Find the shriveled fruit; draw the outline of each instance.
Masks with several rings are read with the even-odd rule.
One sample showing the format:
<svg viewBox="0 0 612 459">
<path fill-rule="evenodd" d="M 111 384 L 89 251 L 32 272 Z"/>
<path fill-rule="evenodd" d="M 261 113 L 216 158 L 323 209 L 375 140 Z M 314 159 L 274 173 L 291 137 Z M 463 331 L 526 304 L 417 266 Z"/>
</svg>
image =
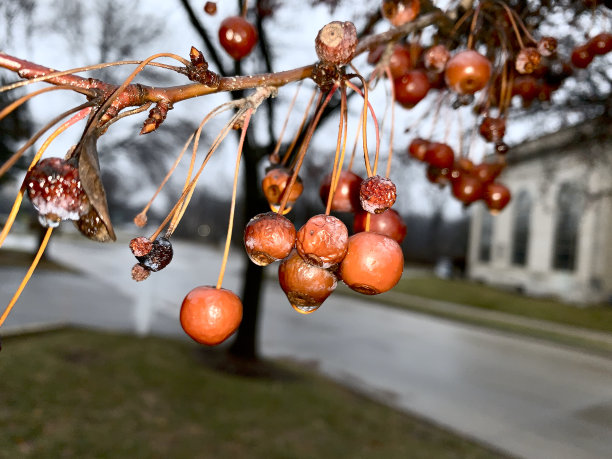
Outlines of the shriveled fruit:
<svg viewBox="0 0 612 459">
<path fill-rule="evenodd" d="M 288 169 L 280 167 L 269 170 L 262 181 L 262 186 L 263 192 L 272 210 L 276 212 L 284 196 L 285 190 L 291 178 L 291 173 Z M 290 210 L 292 206 L 302 193 L 303 189 L 302 179 L 298 176 L 289 193 L 286 211 Z"/>
<path fill-rule="evenodd" d="M 476 165 L 472 171 L 472 174 L 480 180 L 483 184 L 487 184 L 495 180 L 500 174 L 503 170 L 505 166 L 505 162 L 487 162 Z"/>
<path fill-rule="evenodd" d="M 435 73 L 439 73 L 443 72 L 450 57 L 450 53 L 447 48 L 447 47 L 441 44 L 439 44 L 431 47 L 425 52 L 424 57 L 424 64 L 426 69 L 431 71 Z"/>
<path fill-rule="evenodd" d="M 141 264 L 152 272 L 156 272 L 166 267 L 171 261 L 173 257 L 173 250 L 171 242 L 166 237 L 159 237 L 152 242 L 151 249 L 145 254 L 141 256 L 135 255 L 139 262 Z"/>
<path fill-rule="evenodd" d="M 445 80 L 449 88 L 461 95 L 468 94 L 472 94 L 486 86 L 489 81 L 491 74 L 491 63 L 486 57 L 473 50 L 465 50 L 456 54 L 448 60 L 445 71 Z"/>
<path fill-rule="evenodd" d="M 523 74 L 530 74 L 534 72 L 540 65 L 541 60 L 541 56 L 538 50 L 534 47 L 524 47 L 518 54 L 515 61 L 515 67 L 518 73 Z"/>
<path fill-rule="evenodd" d="M 327 269 L 333 267 L 342 261 L 347 251 L 348 237 L 348 231 L 345 225 L 336 217 L 320 214 L 312 217 L 303 225 L 297 233 L 296 248 L 300 256 L 310 264 Z"/>
<path fill-rule="evenodd" d="M 29 198 L 39 215 L 39 220 L 42 226 L 57 227 L 61 220 L 78 220 L 90 210 L 90 202 L 82 187 L 79 175 L 78 166 L 70 161 L 65 161 L 61 157 L 45 158 L 38 163 L 27 173 L 24 184 Z"/>
<path fill-rule="evenodd" d="M 591 55 L 602 55 L 606 54 L 612 50 L 612 34 L 608 33 L 600 33 L 590 39 L 587 43 L 588 49 Z"/>
<path fill-rule="evenodd" d="M 386 211 L 378 214 L 369 214 L 363 211 L 355 213 L 353 224 L 353 231 L 356 233 L 365 231 L 367 215 L 370 215 L 370 220 L 369 231 L 387 236 L 393 239 L 399 244 L 403 241 L 407 233 L 407 227 L 399 213 L 392 209 L 387 209 Z"/>
<path fill-rule="evenodd" d="M 245 227 L 244 236 L 244 241 L 245 249 L 251 261 L 260 266 L 266 266 L 273 262 L 284 258 L 289 255 L 295 244 L 296 232 L 294 225 L 285 217 L 273 212 L 269 212 L 256 215 L 251 219 Z"/>
<path fill-rule="evenodd" d="M 320 307 L 320 306 L 335 289 L 337 285 L 337 280 L 335 275 L 331 271 L 309 264 L 294 250 L 287 258 L 283 260 L 279 266 L 278 277 L 280 285 L 293 308 L 298 312 L 305 314 L 313 312 Z"/>
<path fill-rule="evenodd" d="M 183 329 L 192 339 L 199 343 L 212 346 L 222 343 L 234 333 L 241 322 L 243 309 L 241 301 L 233 292 L 225 289 L 218 289 L 212 286 L 198 286 L 188 293 L 182 303 L 180 314 L 180 322 Z"/>
<path fill-rule="evenodd" d="M 355 25 L 351 22 L 332 21 L 324 26 L 319 32 L 315 40 L 315 48 L 317 55 L 322 62 L 337 65 L 344 65 L 351 61 L 355 53 L 358 40 Z"/>
<path fill-rule="evenodd" d="M 343 169 L 340 173 L 335 192 L 332 199 L 331 210 L 338 212 L 353 212 L 360 207 L 359 196 L 359 189 L 363 179 L 355 173 Z M 320 187 L 319 194 L 323 205 L 327 207 L 327 202 L 331 187 L 332 174 L 331 173 L 324 177 Z"/>
<path fill-rule="evenodd" d="M 257 43 L 258 39 L 258 35 L 254 26 L 244 18 L 239 16 L 229 16 L 221 22 L 218 34 L 220 43 L 223 48 L 230 56 L 236 60 L 240 60 L 249 55 Z"/>
<path fill-rule="evenodd" d="M 500 118 L 487 116 L 483 118 L 483 119 L 479 127 L 479 132 L 482 137 L 488 142 L 497 142 L 503 139 L 505 132 L 506 126 L 506 122 L 505 118 Z"/>
<path fill-rule="evenodd" d="M 376 175 L 367 178 L 361 183 L 360 190 L 360 197 L 361 207 L 366 211 L 372 213 L 379 213 L 383 212 L 394 204 L 396 199 L 396 186 L 390 179 Z"/>
<path fill-rule="evenodd" d="M 401 248 L 396 241 L 386 236 L 371 232 L 362 232 L 352 235 L 349 239 L 348 252 L 340 266 L 339 275 L 345 284 L 357 292 L 369 295 L 379 294 L 389 290 L 395 286 L 401 277 L 403 270 L 404 260 Z"/>
</svg>

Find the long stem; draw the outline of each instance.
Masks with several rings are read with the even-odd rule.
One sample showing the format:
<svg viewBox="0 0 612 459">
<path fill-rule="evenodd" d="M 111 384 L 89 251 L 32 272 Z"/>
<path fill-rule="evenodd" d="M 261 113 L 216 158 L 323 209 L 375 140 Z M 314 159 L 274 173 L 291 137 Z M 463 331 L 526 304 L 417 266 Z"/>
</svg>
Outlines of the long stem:
<svg viewBox="0 0 612 459">
<path fill-rule="evenodd" d="M 343 84 L 341 91 L 342 92 L 341 105 L 341 110 L 338 130 L 336 151 L 335 151 L 333 168 L 331 173 L 330 188 L 326 205 L 325 215 L 330 215 L 331 207 L 339 178 L 340 172 L 342 169 L 342 162 L 341 160 L 339 165 L 340 154 L 341 148 L 344 153 L 342 138 L 346 130 L 347 121 L 344 115 L 344 110 L 346 102 L 346 89 Z M 343 154 L 342 159 L 343 161 L 344 154 Z"/>
<path fill-rule="evenodd" d="M 53 228 L 48 227 L 37 253 L 31 265 L 19 286 L 0 318 L 0 327 L 1 327 L 10 313 L 20 296 L 32 275 L 42 256 L 48 244 Z"/>
<path fill-rule="evenodd" d="M 229 252 L 233 227 L 237 190 L 238 186 L 237 185 L 242 152 L 247 130 L 253 110 L 251 107 L 246 112 L 239 143 L 237 156 L 236 160 L 231 204 L 230 209 L 230 214 L 225 246 L 222 264 L 216 287 L 217 289 L 221 288 L 227 263 Z"/>
</svg>

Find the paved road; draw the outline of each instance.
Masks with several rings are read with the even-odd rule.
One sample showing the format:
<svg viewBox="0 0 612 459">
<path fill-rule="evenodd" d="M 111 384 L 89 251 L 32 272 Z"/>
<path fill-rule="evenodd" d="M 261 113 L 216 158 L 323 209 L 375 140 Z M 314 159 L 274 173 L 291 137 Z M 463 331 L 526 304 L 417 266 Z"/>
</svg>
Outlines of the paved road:
<svg viewBox="0 0 612 459">
<path fill-rule="evenodd" d="M 262 322 L 262 354 L 271 357 L 286 356 L 316 363 L 321 371 L 333 378 L 357 387 L 394 406 L 416 413 L 517 456 L 529 458 L 604 458 L 612 455 L 612 361 L 540 342 L 491 332 L 420 315 L 381 307 L 371 298 L 357 299 L 340 295 L 333 295 L 318 312 L 307 316 L 295 314 L 274 282 L 269 282 L 265 291 L 265 304 Z M 51 256 L 83 269 L 87 275 L 71 276 L 42 272 L 31 282 L 6 326 L 30 321 L 57 320 L 107 328 L 131 329 L 141 332 L 182 334 L 177 321 L 178 307 L 186 291 L 199 284 L 215 284 L 220 251 L 180 244 L 175 246 L 176 260 L 167 270 L 155 274 L 144 283 L 136 284 L 128 278 L 133 259 L 125 245 L 107 246 L 103 252 L 96 244 L 77 241 L 56 240 L 51 247 Z M 4 304 L 19 280 L 19 273 L 4 269 L 1 273 L 0 300 Z M 241 266 L 236 257 L 230 262 L 225 287 L 235 287 Z"/>
</svg>

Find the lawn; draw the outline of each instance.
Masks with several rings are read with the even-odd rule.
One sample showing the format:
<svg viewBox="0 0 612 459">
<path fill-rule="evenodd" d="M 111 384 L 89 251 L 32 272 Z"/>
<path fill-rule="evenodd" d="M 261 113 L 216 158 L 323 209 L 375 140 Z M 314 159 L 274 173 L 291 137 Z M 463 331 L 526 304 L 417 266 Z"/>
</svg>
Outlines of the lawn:
<svg viewBox="0 0 612 459">
<path fill-rule="evenodd" d="M 258 377 L 240 376 L 234 371 L 221 370 L 221 362 L 228 362 L 219 351 L 204 350 L 193 343 L 152 337 L 144 338 L 83 330 L 70 330 L 4 339 L 0 356 L 0 457 L 68 457 L 277 458 L 481 458 L 502 456 L 421 420 L 411 417 L 369 400 L 289 362 L 264 362 L 257 367 Z"/>
<path fill-rule="evenodd" d="M 432 277 L 402 279 L 395 289 L 396 291 L 438 300 L 453 302 L 493 310 L 570 325 L 608 332 L 612 332 L 612 305 L 601 305 L 585 307 L 579 307 L 562 303 L 549 299 L 530 298 L 522 295 L 464 280 L 445 280 Z"/>
</svg>

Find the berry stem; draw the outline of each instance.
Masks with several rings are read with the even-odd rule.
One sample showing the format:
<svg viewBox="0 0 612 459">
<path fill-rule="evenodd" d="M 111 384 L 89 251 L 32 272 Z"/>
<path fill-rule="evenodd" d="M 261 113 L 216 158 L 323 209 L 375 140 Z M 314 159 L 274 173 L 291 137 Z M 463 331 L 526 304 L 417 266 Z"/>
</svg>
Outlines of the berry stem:
<svg viewBox="0 0 612 459">
<path fill-rule="evenodd" d="M 244 19 L 246 19 L 247 12 L 248 6 L 248 0 L 244 0 L 242 3 L 241 11 L 241 15 L 240 16 Z"/>
<path fill-rule="evenodd" d="M 253 112 L 253 108 L 246 109 L 246 111 L 239 143 L 236 161 L 231 203 L 229 220 L 223 259 L 216 287 L 217 289 L 221 288 L 226 267 L 229 254 L 234 218 L 236 200 L 240 165 L 243 147 L 248 126 Z"/>
<path fill-rule="evenodd" d="M 69 90 L 73 87 L 65 85 L 60 86 L 55 86 L 43 88 L 33 92 L 27 94 L 14 101 L 0 111 L 0 120 L 4 119 L 8 115 L 24 103 L 30 99 L 41 94 L 52 91 L 59 90 Z M 92 97 L 96 96 L 92 90 L 89 95 Z"/>
<path fill-rule="evenodd" d="M 338 183 L 344 160 L 346 148 L 347 129 L 348 121 L 346 90 L 346 86 L 342 85 L 341 90 L 341 102 L 340 119 L 338 131 L 337 145 L 335 154 L 334 163 L 331 179 L 330 188 L 327 201 L 325 215 L 329 215 L 331 211 L 331 207 Z"/>
<path fill-rule="evenodd" d="M 472 20 L 470 28 L 470 31 L 467 44 L 467 49 L 473 49 L 473 45 L 474 37 L 477 21 L 480 11 L 482 3 L 479 3 L 475 10 Z"/>
<path fill-rule="evenodd" d="M 391 168 L 393 153 L 394 128 L 395 124 L 395 91 L 394 84 L 390 84 L 391 110 L 391 124 L 389 136 L 389 149 L 387 163 L 386 173 L 385 177 L 388 178 L 389 177 Z M 388 68 L 387 66 L 386 71 L 389 81 L 393 81 L 389 66 Z"/>
<path fill-rule="evenodd" d="M 296 132 L 292 141 L 284 155 L 281 162 L 282 167 L 286 165 L 288 160 L 289 159 L 294 148 L 306 123 L 311 107 L 318 92 L 316 87 L 313 91 L 306 108 L 301 122 L 299 127 Z M 316 104 L 320 103 L 320 99 Z"/>
<path fill-rule="evenodd" d="M 19 298 L 23 290 L 31 277 L 43 254 L 48 244 L 53 228 L 48 227 L 37 253 L 31 265 L 19 286 L 0 318 L 0 327 L 1 327 Z"/>
<path fill-rule="evenodd" d="M 323 93 L 320 93 L 317 103 L 318 109 L 308 128 L 308 130 L 300 147 L 296 163 L 293 168 L 293 173 L 283 192 L 282 199 L 277 213 L 283 215 L 286 206 L 294 184 L 296 180 L 305 157 L 309 145 L 315 130 L 324 110 L 328 104 L 338 87 L 337 83 L 328 93 L 328 94 L 321 104 Z"/>
<path fill-rule="evenodd" d="M 272 158 L 274 157 L 278 157 L 278 153 L 280 149 L 284 135 L 285 131 L 287 127 L 290 116 L 295 104 L 296 100 L 301 88 L 303 80 L 299 82 L 289 107 L 281 130 L 278 136 L 277 142 L 273 151 L 269 156 Z"/>
</svg>

